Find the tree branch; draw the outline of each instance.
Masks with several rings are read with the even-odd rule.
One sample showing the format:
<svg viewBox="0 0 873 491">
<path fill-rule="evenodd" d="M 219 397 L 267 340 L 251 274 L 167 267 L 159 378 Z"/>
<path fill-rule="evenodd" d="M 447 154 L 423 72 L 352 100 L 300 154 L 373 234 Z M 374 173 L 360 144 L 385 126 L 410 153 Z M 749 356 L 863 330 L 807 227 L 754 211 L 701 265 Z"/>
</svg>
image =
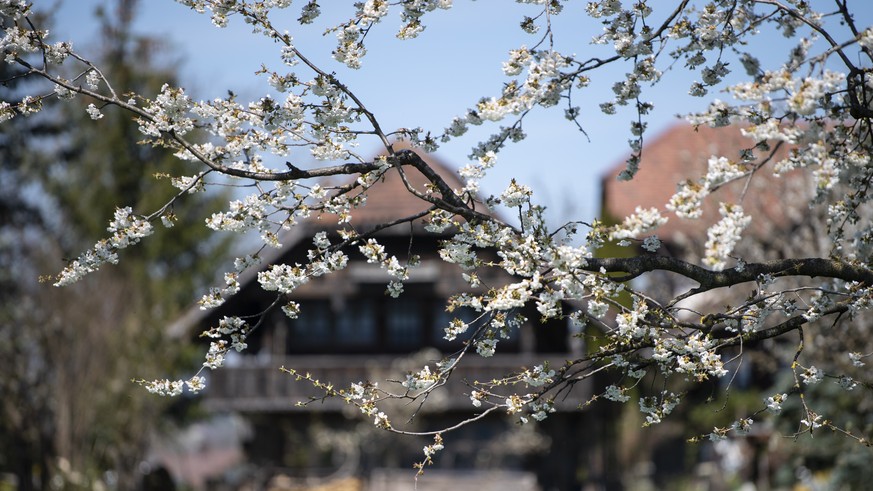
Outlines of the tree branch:
<svg viewBox="0 0 873 491">
<path fill-rule="evenodd" d="M 645 273 L 659 270 L 673 272 L 698 282 L 700 286 L 692 291 L 694 294 L 721 287 L 727 287 L 756 280 L 759 276 L 769 274 L 775 277 L 804 276 L 812 278 L 817 277 L 835 278 L 847 281 L 856 281 L 873 286 L 873 270 L 868 268 L 833 259 L 814 258 L 783 259 L 757 263 L 745 264 L 742 269 L 734 268 L 722 271 L 713 271 L 673 257 L 654 255 L 642 255 L 637 257 L 621 258 L 592 258 L 587 260 L 586 270 L 593 271 L 603 270 L 608 273 L 624 272 L 628 274 L 613 279 L 619 282 L 628 281 Z"/>
</svg>

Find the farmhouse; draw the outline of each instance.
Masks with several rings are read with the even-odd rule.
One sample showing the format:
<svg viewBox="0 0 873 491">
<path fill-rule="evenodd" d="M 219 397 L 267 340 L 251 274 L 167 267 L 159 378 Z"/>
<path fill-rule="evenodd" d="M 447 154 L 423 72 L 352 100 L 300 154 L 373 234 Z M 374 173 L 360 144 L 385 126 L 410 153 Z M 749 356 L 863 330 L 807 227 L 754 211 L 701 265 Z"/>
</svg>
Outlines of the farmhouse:
<svg viewBox="0 0 873 491">
<path fill-rule="evenodd" d="M 301 305 L 299 319 L 291 320 L 278 308 L 267 313 L 264 323 L 247 338 L 248 349 L 227 360 L 226 367 L 210 372 L 202 406 L 216 414 L 236 413 L 253 428 L 246 446 L 246 459 L 259 471 L 262 484 L 278 476 L 297 482 L 325 482 L 351 476 L 371 482 L 371 489 L 390 489 L 377 484 L 399 479 L 409 487 L 415 474 L 411 466 L 422 459 L 422 447 L 433 440 L 391 435 L 374 427 L 371 419 L 339 398 L 322 399 L 323 391 L 280 370 L 283 366 L 339 388 L 366 381 L 403 391 L 399 383 L 405 375 L 458 350 L 463 340 L 445 341 L 444 331 L 453 317 L 470 317 L 471 312 L 446 312 L 447 297 L 470 288 L 461 278 L 456 266 L 439 259 L 439 242 L 447 236 L 426 232 L 421 221 L 383 229 L 376 236 L 387 252 L 402 258 L 419 255 L 421 265 L 411 270 L 402 295 L 395 299 L 385 293 L 389 276 L 354 248 L 348 249 L 349 265 L 340 272 L 316 278 L 294 291 L 293 299 Z M 612 458 L 610 417 L 578 406 L 593 394 L 588 380 L 556 403 L 557 412 L 541 423 L 522 425 L 502 414 L 445 435 L 446 447 L 435 461 L 432 474 L 465 482 L 500 482 L 501 476 L 520 486 L 526 475 L 541 489 L 579 489 L 582 484 L 606 486 Z M 501 343 L 494 357 L 467 356 L 448 384 L 432 393 L 424 405 L 396 402 L 395 409 L 410 419 L 391 418 L 393 426 L 415 431 L 441 429 L 476 416 L 479 411 L 471 402 L 468 382 L 493 380 L 546 361 L 557 367 L 585 349 L 564 321 L 541 323 L 535 309 L 521 313 L 529 320 Z M 351 226 L 360 231 L 426 210 L 427 204 L 410 195 L 396 168 L 368 192 L 367 205 L 352 212 Z M 227 315 L 244 315 L 266 311 L 275 297 L 260 288 L 254 271 L 241 276 L 241 290 L 221 306 L 209 311 L 193 309 L 171 329 L 194 337 Z M 326 232 L 333 243 L 339 242 L 335 217 L 314 216 L 281 239 L 282 248 L 263 255 L 262 269 L 272 264 L 305 264 L 315 233 Z M 427 161 L 455 188 L 463 187 L 453 170 L 430 156 Z M 482 284 L 499 285 L 513 280 L 507 275 L 483 270 Z M 409 184 L 423 189 L 424 176 L 406 169 Z"/>
</svg>

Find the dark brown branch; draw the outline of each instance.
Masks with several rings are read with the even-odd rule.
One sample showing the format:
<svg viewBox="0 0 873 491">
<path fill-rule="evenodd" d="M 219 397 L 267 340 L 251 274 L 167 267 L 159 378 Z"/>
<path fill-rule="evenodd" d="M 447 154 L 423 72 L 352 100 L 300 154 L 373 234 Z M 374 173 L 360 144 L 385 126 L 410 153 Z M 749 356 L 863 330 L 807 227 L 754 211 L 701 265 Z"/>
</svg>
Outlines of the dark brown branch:
<svg viewBox="0 0 873 491">
<path fill-rule="evenodd" d="M 410 150 L 401 150 L 392 157 L 393 163 L 397 165 L 410 165 L 422 173 L 429 182 L 439 191 L 441 198 L 439 199 L 419 193 L 413 193 L 420 198 L 446 210 L 461 216 L 468 220 L 491 221 L 495 218 L 475 210 L 461 199 L 439 174 L 435 171 L 416 153 Z"/>
<path fill-rule="evenodd" d="M 719 344 L 719 348 L 739 345 L 745 343 L 760 341 L 777 337 L 797 329 L 811 321 L 802 315 L 798 315 L 770 328 L 758 330 L 741 336 L 737 336 Z M 834 314 L 841 314 L 849 310 L 848 306 L 841 304 L 825 310 L 821 312 L 822 317 Z"/>
<path fill-rule="evenodd" d="M 648 272 L 659 271 L 671 271 L 698 282 L 700 286 L 691 292 L 697 293 L 721 287 L 727 287 L 756 280 L 759 276 L 769 274 L 775 278 L 782 277 L 797 276 L 834 278 L 849 281 L 856 281 L 873 286 L 873 270 L 842 261 L 820 258 L 786 259 L 746 264 L 741 270 L 734 268 L 722 271 L 713 271 L 676 258 L 654 255 L 641 255 L 636 257 L 624 258 L 593 258 L 587 260 L 586 270 L 593 271 L 604 270 L 608 273 L 626 273 L 626 275 L 612 279 L 621 282 L 628 281 Z"/>
<path fill-rule="evenodd" d="M 687 6 L 690 0 L 683 0 L 672 13 L 652 35 L 650 38 L 651 39 L 659 38 L 663 32 L 667 30 L 672 22 L 678 17 Z"/>
<path fill-rule="evenodd" d="M 819 33 L 832 47 L 837 49 L 836 53 L 841 59 L 846 66 L 853 73 L 858 72 L 858 70 L 845 53 L 839 48 L 840 44 L 835 41 L 827 30 L 803 16 L 800 12 L 785 5 L 776 0 L 756 0 L 756 3 L 771 5 L 782 11 L 799 21 L 805 24 L 813 30 Z"/>
</svg>

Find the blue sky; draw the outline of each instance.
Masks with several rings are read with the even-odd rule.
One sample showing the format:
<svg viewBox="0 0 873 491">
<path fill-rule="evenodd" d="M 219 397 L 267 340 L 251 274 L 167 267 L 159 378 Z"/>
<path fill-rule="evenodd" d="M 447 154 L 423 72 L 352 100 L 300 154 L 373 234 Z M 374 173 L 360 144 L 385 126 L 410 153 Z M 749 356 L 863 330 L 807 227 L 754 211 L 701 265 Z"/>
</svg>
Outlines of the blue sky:
<svg viewBox="0 0 873 491">
<path fill-rule="evenodd" d="M 434 12 L 425 17 L 426 30 L 416 39 L 402 42 L 393 37 L 400 24 L 396 12 L 384 19 L 368 37 L 368 52 L 359 71 L 347 70 L 329 57 L 336 38 L 321 35 L 328 20 L 340 21 L 353 14 L 352 2 L 322 1 L 323 23 L 303 29 L 294 20 L 304 2 L 300 0 L 275 24 L 290 31 L 299 50 L 322 67 L 333 71 L 358 95 L 386 129 L 419 126 L 438 133 L 482 96 L 496 96 L 507 79 L 500 69 L 510 49 L 535 44 L 539 37 L 524 33 L 517 25 L 524 15 L 536 15 L 537 7 L 503 0 L 456 0 L 452 10 Z M 602 115 L 597 105 L 612 99 L 611 86 L 629 67 L 619 66 L 592 74 L 592 86 L 577 94 L 575 104 L 582 107 L 581 121 L 588 137 L 563 117 L 563 107 L 535 110 L 524 125 L 529 138 L 504 150 L 483 186 L 485 194 L 500 193 L 513 177 L 533 187 L 536 200 L 549 207 L 551 220 L 590 219 L 598 213 L 601 175 L 628 155 L 629 124 L 634 115 L 626 111 L 610 116 Z M 253 75 L 263 63 L 279 69 L 277 46 L 251 32 L 239 19 L 232 19 L 227 29 L 214 28 L 208 16 L 197 14 L 172 0 L 141 0 L 134 29 L 164 39 L 178 54 L 183 87 L 198 100 L 222 96 L 230 89 L 246 99 L 256 99 L 270 92 L 265 78 Z M 677 120 L 675 115 L 702 109 L 712 97 L 697 99 L 687 96 L 688 85 L 697 78 L 679 65 L 665 74 L 662 83 L 643 94 L 657 106 L 649 119 L 649 139 Z M 607 49 L 589 44 L 592 37 L 601 31 L 601 26 L 584 15 L 585 1 L 570 2 L 554 23 L 556 47 L 583 58 L 610 54 Z M 92 16 L 95 7 L 108 0 L 65 0 L 56 12 L 55 34 L 73 41 L 75 48 L 87 54 L 94 51 L 97 25 Z M 440 148 L 436 155 L 456 167 L 464 165 L 473 144 L 498 128 L 486 125 Z M 761 37 L 754 53 L 778 65 L 786 58 L 787 44 L 779 37 Z M 860 26 L 871 25 L 873 2 L 857 1 L 857 14 Z M 364 155 L 378 151 L 376 142 L 363 141 L 359 150 Z"/>
</svg>

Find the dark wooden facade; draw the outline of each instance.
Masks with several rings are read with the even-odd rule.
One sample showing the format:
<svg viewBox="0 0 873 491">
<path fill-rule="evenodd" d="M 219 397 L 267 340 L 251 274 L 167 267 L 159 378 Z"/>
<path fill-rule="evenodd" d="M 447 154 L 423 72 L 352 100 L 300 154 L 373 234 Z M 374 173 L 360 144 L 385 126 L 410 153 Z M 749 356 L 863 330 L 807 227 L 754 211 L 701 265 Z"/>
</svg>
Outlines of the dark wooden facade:
<svg viewBox="0 0 873 491">
<path fill-rule="evenodd" d="M 411 370 L 416 370 L 460 349 L 464 340 L 445 341 L 444 330 L 453 316 L 469 317 L 472 313 L 445 311 L 448 296 L 468 289 L 457 266 L 440 260 L 437 247 L 444 237 L 428 233 L 420 225 L 396 227 L 379 233 L 378 240 L 402 261 L 410 252 L 421 257 L 420 266 L 412 269 L 403 294 L 395 299 L 385 294 L 388 274 L 366 260 L 356 248 L 348 250 L 349 264 L 343 271 L 314 279 L 296 290 L 292 298 L 302 306 L 299 318 L 291 321 L 279 308 L 268 313 L 263 324 L 248 339 L 248 350 L 228 357 L 225 367 L 210 373 L 202 404 L 213 412 L 235 412 L 249 418 L 255 430 L 247 452 L 253 464 L 274 468 L 290 474 L 311 476 L 341 465 L 321 452 L 300 451 L 320 424 L 331 431 L 350 430 L 373 423 L 339 398 L 299 405 L 324 393 L 280 370 L 284 366 L 339 388 L 367 380 L 398 393 L 403 391 L 398 382 Z M 544 489 L 579 489 L 584 482 L 601 489 L 605 486 L 611 451 L 607 434 L 611 431 L 605 415 L 578 409 L 593 393 L 587 380 L 557 402 L 558 413 L 539 425 L 539 437 L 546 443 L 532 451 L 502 451 L 498 459 L 476 465 L 476 452 L 492 445 L 502 432 L 513 433 L 516 420 L 500 414 L 445 437 L 461 452 L 448 459 L 437 458 L 437 467 L 470 469 L 483 466 L 536 471 Z M 448 383 L 433 393 L 417 414 L 416 429 L 429 429 L 450 426 L 476 415 L 479 410 L 471 404 L 469 382 L 492 380 L 547 361 L 556 368 L 583 351 L 564 321 L 541 322 L 533 306 L 522 312 L 529 320 L 499 344 L 497 354 L 486 359 L 471 351 Z M 215 324 L 223 316 L 263 312 L 276 297 L 259 287 L 253 271 L 242 276 L 240 292 L 220 307 L 207 313 L 193 312 L 174 328 L 194 333 Z M 353 473 L 365 476 L 374 468 L 396 465 L 406 469 L 421 458 L 422 440 L 411 439 L 412 445 L 396 442 L 404 437 L 390 435 L 394 443 L 359 456 Z M 331 232 L 331 225 L 312 221 L 282 239 L 284 246 L 264 263 L 304 264 L 315 233 L 320 230 Z M 390 193 L 406 193 L 388 178 L 379 191 L 370 191 L 377 208 Z M 483 284 L 493 286 L 512 280 L 493 271 L 480 274 Z M 399 206 L 395 214 L 416 212 Z"/>
</svg>

